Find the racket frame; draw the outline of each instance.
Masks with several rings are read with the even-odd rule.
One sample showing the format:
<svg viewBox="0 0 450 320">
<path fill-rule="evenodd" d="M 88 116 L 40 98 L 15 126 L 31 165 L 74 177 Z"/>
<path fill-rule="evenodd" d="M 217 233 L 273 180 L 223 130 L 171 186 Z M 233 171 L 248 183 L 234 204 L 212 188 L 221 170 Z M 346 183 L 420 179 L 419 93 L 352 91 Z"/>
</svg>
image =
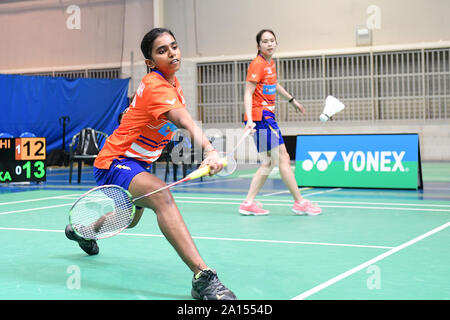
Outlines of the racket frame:
<svg viewBox="0 0 450 320">
<path fill-rule="evenodd" d="M 72 206 L 69 211 L 69 223 L 76 234 L 84 239 L 93 240 L 103 239 L 111 237 L 121 232 L 129 226 L 133 220 L 136 212 L 136 206 L 133 201 L 131 193 L 129 191 L 118 185 L 114 185 L 110 184 L 111 185 L 104 185 L 95 187 L 91 189 L 79 197 Z M 96 191 L 100 189 L 110 188 L 111 187 L 118 189 L 124 192 L 127 196 L 129 200 L 132 205 L 132 212 L 130 218 L 130 223 L 121 228 L 109 233 L 105 236 L 98 237 L 92 238 L 86 238 L 86 236 L 78 232 L 76 226 L 75 228 L 72 220 L 73 214 L 73 209 L 83 198 L 91 193 Z M 106 214 L 104 214 L 98 218 L 99 219 Z"/>
</svg>

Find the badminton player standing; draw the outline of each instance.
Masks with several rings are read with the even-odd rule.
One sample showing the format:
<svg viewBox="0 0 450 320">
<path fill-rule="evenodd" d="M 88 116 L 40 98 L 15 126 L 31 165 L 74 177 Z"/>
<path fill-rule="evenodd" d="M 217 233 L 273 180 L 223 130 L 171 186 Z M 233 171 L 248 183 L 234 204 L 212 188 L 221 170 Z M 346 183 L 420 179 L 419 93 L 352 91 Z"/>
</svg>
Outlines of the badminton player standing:
<svg viewBox="0 0 450 320">
<path fill-rule="evenodd" d="M 276 93 L 279 93 L 303 113 L 305 108 L 278 83 L 275 65 L 272 56 L 277 46 L 276 38 L 273 31 L 264 29 L 257 34 L 256 39 L 258 52 L 257 56 L 251 63 L 248 69 L 244 98 L 246 131 L 254 128 L 254 138 L 261 162 L 261 166 L 254 175 L 245 201 L 240 205 L 239 212 L 244 215 L 266 215 L 270 212 L 262 208 L 262 205 L 255 203 L 254 200 L 275 165 L 279 166 L 280 175 L 284 183 L 288 188 L 295 200 L 292 209 L 295 214 L 302 215 L 317 215 L 321 213 L 321 209 L 302 197 L 290 165 L 290 158 L 285 146 L 281 133 L 276 121 L 274 112 Z"/>
<path fill-rule="evenodd" d="M 147 66 L 152 70 L 142 80 L 132 101 L 119 126 L 107 140 L 94 164 L 94 175 L 98 185 L 113 184 L 121 186 L 130 192 L 134 198 L 165 186 L 164 182 L 147 171 L 148 165 L 157 160 L 165 146 L 171 139 L 178 127 L 188 131 L 193 142 L 203 148 L 206 157 L 201 166 L 210 165 L 212 175 L 224 168 L 219 159 L 219 155 L 201 130 L 195 123 L 186 109 L 182 90 L 175 74 L 180 68 L 180 51 L 174 36 L 169 29 L 155 28 L 146 34 L 140 44 Z M 128 228 L 134 227 L 138 223 L 145 207 L 155 211 L 159 228 L 181 258 L 194 273 L 191 294 L 195 299 L 222 300 L 236 300 L 235 295 L 220 282 L 215 271 L 209 268 L 201 257 L 186 226 L 170 191 L 165 190 L 143 198 L 137 202 L 138 206 L 134 220 Z M 69 239 L 77 241 L 82 249 L 90 255 L 97 254 L 99 250 L 96 241 L 79 238 L 68 225 L 65 232 Z"/>
</svg>

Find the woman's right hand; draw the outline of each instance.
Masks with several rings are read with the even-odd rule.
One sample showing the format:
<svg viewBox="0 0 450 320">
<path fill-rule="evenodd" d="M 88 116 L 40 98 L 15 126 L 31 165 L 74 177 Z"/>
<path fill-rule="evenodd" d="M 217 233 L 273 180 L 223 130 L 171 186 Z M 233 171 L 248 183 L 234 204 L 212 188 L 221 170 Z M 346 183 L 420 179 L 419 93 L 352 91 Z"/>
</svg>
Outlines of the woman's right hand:
<svg viewBox="0 0 450 320">
<path fill-rule="evenodd" d="M 209 166 L 210 170 L 209 175 L 211 176 L 217 173 L 223 169 L 223 164 L 221 160 L 218 152 L 214 149 L 206 153 L 205 158 L 199 167 Z"/>
<path fill-rule="evenodd" d="M 250 131 L 251 136 L 252 134 L 253 136 L 256 131 L 256 129 L 254 129 L 254 128 L 256 124 L 252 121 L 247 121 L 246 125 L 244 129 L 244 132 L 247 132 L 247 130 L 251 130 Z"/>
</svg>

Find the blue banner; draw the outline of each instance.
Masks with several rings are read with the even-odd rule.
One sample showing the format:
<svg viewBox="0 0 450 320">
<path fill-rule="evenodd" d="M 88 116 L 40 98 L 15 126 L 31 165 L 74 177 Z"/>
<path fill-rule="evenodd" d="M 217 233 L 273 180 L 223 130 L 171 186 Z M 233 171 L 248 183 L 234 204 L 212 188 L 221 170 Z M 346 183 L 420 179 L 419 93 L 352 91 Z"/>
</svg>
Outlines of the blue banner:
<svg viewBox="0 0 450 320">
<path fill-rule="evenodd" d="M 364 134 L 358 135 L 319 135 L 299 136 L 298 139 L 296 154 L 296 160 L 302 161 L 310 158 L 309 152 L 330 152 L 337 151 L 333 161 L 345 161 L 346 155 L 352 152 L 361 152 L 365 154 L 370 154 L 376 152 L 404 152 L 403 161 L 418 161 L 418 134 Z"/>
<path fill-rule="evenodd" d="M 67 151 L 73 135 L 88 127 L 111 134 L 118 124 L 118 116 L 128 105 L 128 87 L 129 79 L 91 79 L 87 78 L 69 79 L 58 77 L 7 75 L 0 75 L 0 133 L 8 133 L 18 138 L 24 131 L 33 133 L 38 137 L 45 137 L 47 142 L 47 152 L 62 148 L 63 127 L 60 118 L 66 115 L 70 118 L 66 125 L 65 146 Z"/>
<path fill-rule="evenodd" d="M 421 171 L 419 152 L 419 134 L 388 134 L 356 135 L 314 135 L 297 137 L 296 161 L 295 175 L 299 186 L 338 187 L 394 188 L 415 189 L 420 186 Z"/>
</svg>

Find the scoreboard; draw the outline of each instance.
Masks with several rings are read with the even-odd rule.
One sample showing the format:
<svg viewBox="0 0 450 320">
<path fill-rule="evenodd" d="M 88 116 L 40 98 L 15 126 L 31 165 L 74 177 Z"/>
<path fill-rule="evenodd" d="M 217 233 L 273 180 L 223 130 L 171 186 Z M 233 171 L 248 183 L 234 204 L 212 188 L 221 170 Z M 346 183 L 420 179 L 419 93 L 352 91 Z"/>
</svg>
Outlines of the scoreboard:
<svg viewBox="0 0 450 320">
<path fill-rule="evenodd" d="M 37 182 L 46 180 L 46 139 L 42 137 L 30 137 L 26 138 L 0 138 L 0 183 L 19 182 L 23 182 L 32 181 Z"/>
</svg>

